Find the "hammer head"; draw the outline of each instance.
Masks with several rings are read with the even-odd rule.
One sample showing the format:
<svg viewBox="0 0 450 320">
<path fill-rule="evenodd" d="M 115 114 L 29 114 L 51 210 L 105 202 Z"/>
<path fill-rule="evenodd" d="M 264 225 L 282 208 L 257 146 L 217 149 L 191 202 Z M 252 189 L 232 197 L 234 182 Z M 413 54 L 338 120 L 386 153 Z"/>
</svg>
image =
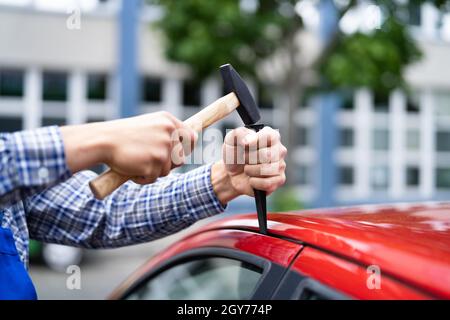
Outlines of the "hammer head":
<svg viewBox="0 0 450 320">
<path fill-rule="evenodd" d="M 247 86 L 243 80 L 233 67 L 229 64 L 225 64 L 220 67 L 221 76 L 224 82 L 224 87 L 226 92 L 229 93 L 234 92 L 239 100 L 240 104 L 237 110 L 239 114 L 245 125 L 250 125 L 254 124 L 259 121 L 261 117 L 258 106 L 256 104 Z"/>
</svg>

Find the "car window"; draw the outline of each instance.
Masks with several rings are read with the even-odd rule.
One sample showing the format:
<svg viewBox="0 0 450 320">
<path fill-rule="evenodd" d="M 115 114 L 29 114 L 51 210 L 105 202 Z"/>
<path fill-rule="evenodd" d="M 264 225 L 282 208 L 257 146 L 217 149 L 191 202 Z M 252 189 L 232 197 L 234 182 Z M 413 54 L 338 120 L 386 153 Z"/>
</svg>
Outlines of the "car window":
<svg viewBox="0 0 450 320">
<path fill-rule="evenodd" d="M 210 257 L 201 259 L 193 260 L 176 265 L 143 282 L 139 287 L 127 297 L 127 299 L 138 300 L 169 299 L 205 299 L 209 300 L 222 299 L 250 299 L 262 274 L 263 270 L 248 263 L 232 259 L 215 257 Z"/>
</svg>

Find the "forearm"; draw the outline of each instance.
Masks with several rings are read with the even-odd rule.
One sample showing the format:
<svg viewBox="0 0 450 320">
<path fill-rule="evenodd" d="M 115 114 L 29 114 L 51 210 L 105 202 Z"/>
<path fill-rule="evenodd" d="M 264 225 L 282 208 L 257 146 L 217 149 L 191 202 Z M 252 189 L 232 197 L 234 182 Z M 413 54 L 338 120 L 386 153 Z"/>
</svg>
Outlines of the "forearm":
<svg viewBox="0 0 450 320">
<path fill-rule="evenodd" d="M 0 135 L 0 197 L 10 192 L 15 189 L 28 188 L 44 188 L 51 185 L 66 180 L 70 175 L 70 171 L 66 165 L 63 142 L 61 138 L 59 129 L 56 127 L 49 127 L 40 129 Z"/>
<path fill-rule="evenodd" d="M 29 198 L 26 205 L 28 213 L 27 218 L 31 237 L 42 241 L 59 243 L 90 248 L 109 248 L 135 244 L 153 240 L 174 233 L 187 227 L 201 219 L 223 212 L 224 208 L 219 201 L 212 186 L 210 166 L 205 166 L 185 174 L 173 175 L 157 180 L 154 184 L 142 186 L 128 182 L 108 198 L 103 201 L 96 200 L 92 195 L 88 186 L 88 181 L 96 176 L 92 173 L 82 172 L 61 184 Z"/>
</svg>

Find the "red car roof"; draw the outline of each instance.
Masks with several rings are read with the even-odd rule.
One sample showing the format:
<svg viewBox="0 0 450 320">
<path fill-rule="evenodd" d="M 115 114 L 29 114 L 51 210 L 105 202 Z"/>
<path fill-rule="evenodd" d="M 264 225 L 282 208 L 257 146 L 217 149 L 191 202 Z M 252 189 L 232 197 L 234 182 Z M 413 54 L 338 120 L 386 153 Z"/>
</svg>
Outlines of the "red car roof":
<svg viewBox="0 0 450 320">
<path fill-rule="evenodd" d="M 450 297 L 450 203 L 426 203 L 424 204 L 407 204 L 364 206 L 343 208 L 312 210 L 284 213 L 272 213 L 268 215 L 268 225 L 270 234 L 284 237 L 303 242 L 307 245 L 316 247 L 363 265 L 376 265 L 381 268 L 381 272 L 421 288 L 437 296 L 444 297 Z M 258 223 L 255 214 L 233 216 L 207 225 L 203 230 L 222 228 L 235 228 L 251 230 L 257 230 Z"/>
</svg>

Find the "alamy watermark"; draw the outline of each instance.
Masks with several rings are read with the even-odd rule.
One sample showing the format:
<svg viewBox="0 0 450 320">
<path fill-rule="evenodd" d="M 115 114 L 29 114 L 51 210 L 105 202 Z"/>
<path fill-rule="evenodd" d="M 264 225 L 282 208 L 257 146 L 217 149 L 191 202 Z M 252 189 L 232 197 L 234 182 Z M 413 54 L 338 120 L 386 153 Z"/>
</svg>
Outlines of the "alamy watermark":
<svg viewBox="0 0 450 320">
<path fill-rule="evenodd" d="M 258 133 L 248 129 L 226 130 L 226 135 L 224 139 L 222 130 L 215 128 L 209 128 L 200 134 L 197 141 L 193 141 L 189 133 L 183 129 L 175 130 L 172 136 L 173 147 L 170 156 L 172 162 L 175 166 L 179 166 L 183 164 L 191 164 L 200 165 L 206 163 L 210 163 L 222 158 L 226 165 L 259 165 L 260 175 L 273 175 L 279 172 L 279 162 L 283 157 L 282 145 L 278 142 L 280 136 L 278 130 L 267 127 Z M 177 142 L 182 140 L 182 144 Z M 194 144 L 197 146 L 193 149 Z"/>
<path fill-rule="evenodd" d="M 69 290 L 81 290 L 81 268 L 77 265 L 69 265 L 66 270 L 66 274 L 70 275 L 66 278 L 66 288 Z"/>
<path fill-rule="evenodd" d="M 81 28 L 81 8 L 76 6 L 71 6 L 73 7 L 68 7 L 66 12 L 69 16 L 66 20 L 66 28 L 69 30 L 80 30 Z"/>
</svg>

